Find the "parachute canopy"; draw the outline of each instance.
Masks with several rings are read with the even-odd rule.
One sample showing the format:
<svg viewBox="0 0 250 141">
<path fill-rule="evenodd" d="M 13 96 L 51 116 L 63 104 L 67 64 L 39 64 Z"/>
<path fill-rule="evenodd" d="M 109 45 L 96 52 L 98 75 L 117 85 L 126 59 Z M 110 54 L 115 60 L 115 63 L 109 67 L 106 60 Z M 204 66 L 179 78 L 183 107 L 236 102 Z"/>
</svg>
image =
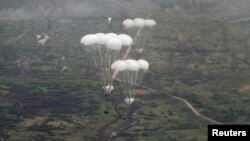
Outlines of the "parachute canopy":
<svg viewBox="0 0 250 141">
<path fill-rule="evenodd" d="M 125 34 L 120 34 L 119 36 L 115 33 L 108 33 L 106 34 L 102 33 L 98 33 L 96 34 L 89 34 L 82 37 L 80 41 L 86 54 L 91 62 L 91 66 L 93 64 L 100 75 L 101 80 L 103 84 L 104 93 L 109 93 L 114 89 L 112 83 L 112 77 L 111 79 L 112 73 L 112 68 L 110 67 L 112 63 L 121 57 L 119 55 L 122 48 L 131 45 L 133 41 L 131 37 Z M 119 68 L 121 68 L 117 70 L 123 71 L 122 66 L 122 65 L 118 64 Z"/>
</svg>

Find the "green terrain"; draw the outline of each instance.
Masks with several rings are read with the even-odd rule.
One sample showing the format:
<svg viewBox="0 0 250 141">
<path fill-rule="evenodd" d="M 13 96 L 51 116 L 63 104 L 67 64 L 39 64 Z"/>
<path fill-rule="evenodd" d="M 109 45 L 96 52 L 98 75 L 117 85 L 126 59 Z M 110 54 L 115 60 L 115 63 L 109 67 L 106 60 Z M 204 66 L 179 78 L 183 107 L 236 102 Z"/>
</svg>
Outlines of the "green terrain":
<svg viewBox="0 0 250 141">
<path fill-rule="evenodd" d="M 143 56 L 150 64 L 150 68 L 143 81 L 144 85 L 157 91 L 136 96 L 136 102 L 141 108 L 133 115 L 140 123 L 117 136 L 114 140 L 121 141 L 207 141 L 207 125 L 212 123 L 195 115 L 183 102 L 173 98 L 172 95 L 180 97 L 190 102 L 202 115 L 224 124 L 250 124 L 250 27 L 250 15 L 246 7 L 250 7 L 248 0 L 183 0 L 147 0 L 143 3 L 135 0 L 110 0 L 106 6 L 101 0 L 93 0 L 92 4 L 103 8 L 107 14 L 103 13 L 95 13 L 83 17 L 79 16 L 73 17 L 67 14 L 58 17 L 53 16 L 48 19 L 44 18 L 37 18 L 17 20 L 4 18 L 0 20 L 0 141 L 94 141 L 99 140 L 99 132 L 104 125 L 121 116 L 119 120 L 107 128 L 105 132 L 107 136 L 127 119 L 130 108 L 123 100 L 121 89 L 117 83 L 113 92 L 110 96 L 106 97 L 103 93 L 93 65 L 89 63 L 79 43 L 82 36 L 89 33 L 110 32 L 108 27 L 107 18 L 109 14 L 114 16 L 114 28 L 120 31 L 122 20 L 126 17 L 144 17 L 148 15 L 157 21 L 157 26 L 148 42 Z M 16 0 L 2 0 L 0 4 L 2 9 L 11 7 L 15 9 L 26 8 L 31 11 L 35 9 L 29 8 L 42 1 L 24 0 L 20 2 Z M 49 41 L 43 49 L 36 41 L 36 35 L 45 32 L 55 34 Z M 138 59 L 133 49 L 128 58 Z M 68 67 L 63 73 L 59 72 L 64 66 Z M 109 113 L 104 113 L 106 103 Z M 19 39 L 18 37 L 23 34 L 25 35 Z M 67 59 L 62 59 L 63 55 Z M 144 3 L 146 8 L 142 7 Z"/>
</svg>

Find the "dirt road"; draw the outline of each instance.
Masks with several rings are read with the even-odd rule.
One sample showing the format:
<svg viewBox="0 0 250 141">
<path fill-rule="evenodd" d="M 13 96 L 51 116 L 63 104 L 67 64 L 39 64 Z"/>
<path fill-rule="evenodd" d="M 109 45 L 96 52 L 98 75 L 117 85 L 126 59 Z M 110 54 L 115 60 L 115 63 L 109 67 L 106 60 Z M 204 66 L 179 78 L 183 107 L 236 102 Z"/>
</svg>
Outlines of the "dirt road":
<svg viewBox="0 0 250 141">
<path fill-rule="evenodd" d="M 168 95 L 173 98 L 181 101 L 185 103 L 189 109 L 191 109 L 193 113 L 199 117 L 212 123 L 222 125 L 223 123 L 216 121 L 203 115 L 196 110 L 196 108 L 194 108 L 192 104 L 185 99 L 183 98 L 171 95 Z"/>
</svg>

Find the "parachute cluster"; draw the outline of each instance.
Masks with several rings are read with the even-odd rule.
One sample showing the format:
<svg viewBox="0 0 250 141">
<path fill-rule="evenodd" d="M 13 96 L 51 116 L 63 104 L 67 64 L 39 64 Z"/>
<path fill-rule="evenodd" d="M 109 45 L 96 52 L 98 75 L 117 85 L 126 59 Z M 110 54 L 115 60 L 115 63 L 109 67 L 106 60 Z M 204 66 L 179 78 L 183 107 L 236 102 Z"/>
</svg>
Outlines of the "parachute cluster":
<svg viewBox="0 0 250 141">
<path fill-rule="evenodd" d="M 111 66 L 112 69 L 120 73 L 117 76 L 118 81 L 122 84 L 121 85 L 124 92 L 125 99 L 125 103 L 126 102 L 129 104 L 133 103 L 134 99 L 134 93 L 130 90 L 132 90 L 135 88 L 135 84 L 137 84 L 138 78 L 142 78 L 146 71 L 147 71 L 149 67 L 149 63 L 145 60 L 141 60 L 141 59 L 137 61 L 135 60 L 130 59 L 126 60 L 119 60 L 114 62 Z M 140 71 L 144 72 L 144 73 L 140 73 Z"/>
<path fill-rule="evenodd" d="M 122 58 L 121 53 L 129 47 L 135 47 L 137 52 L 141 53 L 144 47 L 143 42 L 145 43 L 149 36 L 151 31 L 153 30 L 156 25 L 155 21 L 151 19 L 147 19 L 135 18 L 134 20 L 128 19 L 124 20 L 122 23 L 127 34 L 106 33 L 102 33 L 90 34 L 83 36 L 80 41 L 84 50 L 84 51 L 88 58 L 95 67 L 100 76 L 101 81 L 104 94 L 110 94 L 113 89 L 114 89 L 113 82 L 115 80 L 119 81 L 125 98 L 125 102 L 129 104 L 133 103 L 135 99 L 135 92 L 132 91 L 138 83 L 142 82 L 143 77 L 149 68 L 149 63 L 145 60 L 141 59 L 137 60 L 130 59 L 124 60 L 119 60 Z M 109 24 L 112 22 L 111 18 L 109 18 Z"/>
<path fill-rule="evenodd" d="M 134 45 L 136 49 L 137 53 L 141 54 L 143 51 L 146 43 L 151 36 L 152 30 L 154 30 L 154 29 L 157 24 L 155 20 L 151 19 L 148 19 L 137 18 L 133 19 L 128 19 L 124 20 L 122 24 L 125 31 L 130 35 L 135 38 L 135 42 Z"/>
<path fill-rule="evenodd" d="M 98 33 L 96 34 L 89 34 L 82 37 L 81 42 L 82 45 L 84 50 L 88 56 L 89 60 L 95 65 L 95 67 L 100 75 L 102 83 L 103 83 L 103 89 L 105 94 L 109 94 L 114 88 L 112 84 L 113 81 L 111 77 L 112 73 L 112 71 L 110 67 L 113 62 L 118 59 L 119 59 L 119 55 L 122 48 L 125 48 L 132 45 L 133 39 L 129 36 L 125 34 L 120 34 L 118 35 L 114 33 L 108 33 L 106 34 L 102 33 Z"/>
</svg>

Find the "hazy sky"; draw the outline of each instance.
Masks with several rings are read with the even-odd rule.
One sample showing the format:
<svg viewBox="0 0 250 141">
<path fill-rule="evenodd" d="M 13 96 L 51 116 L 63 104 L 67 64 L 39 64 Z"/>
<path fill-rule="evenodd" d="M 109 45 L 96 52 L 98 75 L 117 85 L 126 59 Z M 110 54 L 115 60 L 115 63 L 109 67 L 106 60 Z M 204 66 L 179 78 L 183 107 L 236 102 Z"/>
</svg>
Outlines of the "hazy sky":
<svg viewBox="0 0 250 141">
<path fill-rule="evenodd" d="M 158 5 L 154 2 L 158 0 L 0 0 L 0 19 L 15 19 L 17 20 L 22 19 L 39 18 L 43 18 L 49 15 L 56 17 L 63 17 L 67 16 L 74 17 L 98 17 L 121 16 L 132 13 L 137 14 L 140 12 L 147 14 L 155 10 L 159 9 Z M 215 10 L 219 12 L 223 11 L 227 13 L 231 16 L 236 15 L 249 15 L 250 11 L 250 0 L 204 0 L 207 1 L 217 1 L 218 5 Z"/>
<path fill-rule="evenodd" d="M 5 3 L 0 1 L 2 4 L 0 11 L 0 19 L 14 19 L 18 20 L 19 19 L 42 18 L 49 15 L 56 17 L 68 16 L 73 17 L 86 17 L 84 16 L 92 17 L 115 16 L 120 16 L 127 13 L 131 12 L 135 12 L 149 9 L 148 13 L 153 9 L 158 9 L 157 5 L 150 0 L 137 1 L 133 0 L 69 0 L 56 0 L 53 2 L 55 0 L 35 0 L 32 2 L 28 2 L 32 0 L 22 0 L 23 2 L 18 7 L 14 2 L 13 7 L 10 2 L 16 0 L 11 0 Z M 28 1 L 26 5 L 24 1 Z M 2 6 L 5 4 L 7 6 Z"/>
</svg>

